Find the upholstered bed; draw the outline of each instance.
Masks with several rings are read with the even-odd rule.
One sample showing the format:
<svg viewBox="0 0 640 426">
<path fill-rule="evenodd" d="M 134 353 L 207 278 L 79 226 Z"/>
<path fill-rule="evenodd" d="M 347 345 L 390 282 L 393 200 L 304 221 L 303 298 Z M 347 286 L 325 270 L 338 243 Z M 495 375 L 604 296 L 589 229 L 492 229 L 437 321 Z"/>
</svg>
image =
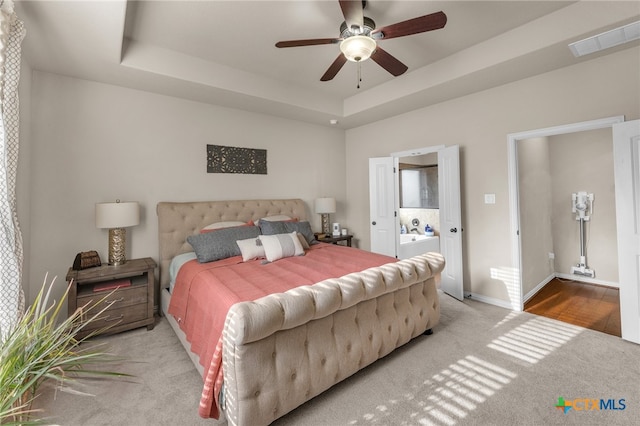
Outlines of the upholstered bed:
<svg viewBox="0 0 640 426">
<path fill-rule="evenodd" d="M 329 278 L 312 285 L 306 285 L 257 299 L 233 304 L 226 315 L 221 340 L 221 360 L 224 388 L 221 401 L 216 400 L 228 422 L 234 425 L 251 425 L 268 424 L 436 325 L 439 319 L 440 308 L 435 279 L 444 266 L 444 259 L 438 253 L 430 253 L 399 261 L 389 258 L 390 262 L 335 278 Z M 160 288 L 162 310 L 205 381 L 202 397 L 213 384 L 198 356 L 191 351 L 191 343 L 172 314 L 168 314 L 171 296 L 168 290 L 172 259 L 194 250 L 187 237 L 199 234 L 204 227 L 213 223 L 233 221 L 248 222 L 271 216 L 281 215 L 307 221 L 307 206 L 301 199 L 193 202 L 162 202 L 158 204 Z M 207 418 L 208 412 L 201 401 L 200 414 Z M 340 250 L 358 250 L 344 247 Z"/>
</svg>

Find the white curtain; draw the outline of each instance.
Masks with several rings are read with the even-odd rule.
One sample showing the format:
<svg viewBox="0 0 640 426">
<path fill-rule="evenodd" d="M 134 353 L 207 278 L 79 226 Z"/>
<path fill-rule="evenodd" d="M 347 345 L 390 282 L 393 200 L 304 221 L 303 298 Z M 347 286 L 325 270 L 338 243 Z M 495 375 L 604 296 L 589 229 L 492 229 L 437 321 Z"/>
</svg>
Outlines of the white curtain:
<svg viewBox="0 0 640 426">
<path fill-rule="evenodd" d="M 12 1 L 5 0 L 0 3 L 0 338 L 4 339 L 9 330 L 24 310 L 24 294 L 21 281 L 23 257 L 22 239 L 17 218 L 15 186 L 16 181 L 18 158 L 19 114 L 18 85 L 20 74 L 21 52 L 21 44 L 26 32 L 23 24 L 15 15 Z"/>
</svg>

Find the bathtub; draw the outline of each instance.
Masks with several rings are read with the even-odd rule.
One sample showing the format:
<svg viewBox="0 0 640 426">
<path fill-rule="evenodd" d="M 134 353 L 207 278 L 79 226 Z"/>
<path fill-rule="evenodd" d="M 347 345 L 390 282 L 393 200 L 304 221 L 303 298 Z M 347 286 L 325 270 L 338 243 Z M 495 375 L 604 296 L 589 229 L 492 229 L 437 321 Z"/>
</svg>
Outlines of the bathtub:
<svg viewBox="0 0 640 426">
<path fill-rule="evenodd" d="M 411 257 L 429 252 L 439 252 L 439 237 L 435 236 L 428 236 L 421 234 L 400 234 L 398 256 L 399 259 L 406 259 Z"/>
</svg>

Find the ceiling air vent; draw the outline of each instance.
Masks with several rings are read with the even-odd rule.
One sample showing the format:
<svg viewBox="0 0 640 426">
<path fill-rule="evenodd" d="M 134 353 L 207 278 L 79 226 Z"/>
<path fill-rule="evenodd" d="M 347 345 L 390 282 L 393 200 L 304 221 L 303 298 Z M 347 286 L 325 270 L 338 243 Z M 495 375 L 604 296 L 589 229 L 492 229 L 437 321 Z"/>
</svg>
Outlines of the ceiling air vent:
<svg viewBox="0 0 640 426">
<path fill-rule="evenodd" d="M 621 27 L 569 44 L 569 47 L 575 57 L 579 57 L 597 52 L 609 48 L 625 43 L 640 39 L 640 20 Z"/>
</svg>

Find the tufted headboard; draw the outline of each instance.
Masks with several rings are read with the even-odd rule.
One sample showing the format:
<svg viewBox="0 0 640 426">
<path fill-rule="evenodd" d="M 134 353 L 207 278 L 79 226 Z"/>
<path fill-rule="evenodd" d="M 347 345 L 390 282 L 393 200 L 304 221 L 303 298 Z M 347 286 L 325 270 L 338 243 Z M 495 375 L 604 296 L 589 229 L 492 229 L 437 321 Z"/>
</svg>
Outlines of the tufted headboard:
<svg viewBox="0 0 640 426">
<path fill-rule="evenodd" d="M 300 199 L 289 199 L 285 200 L 245 200 L 223 201 L 179 202 L 161 202 L 157 203 L 159 255 L 160 290 L 169 286 L 169 264 L 176 255 L 194 250 L 186 240 L 187 236 L 196 234 L 204 227 L 210 224 L 223 221 L 247 221 L 252 220 L 256 222 L 261 218 L 274 215 L 286 215 L 303 220 L 308 220 L 306 203 Z"/>
</svg>

